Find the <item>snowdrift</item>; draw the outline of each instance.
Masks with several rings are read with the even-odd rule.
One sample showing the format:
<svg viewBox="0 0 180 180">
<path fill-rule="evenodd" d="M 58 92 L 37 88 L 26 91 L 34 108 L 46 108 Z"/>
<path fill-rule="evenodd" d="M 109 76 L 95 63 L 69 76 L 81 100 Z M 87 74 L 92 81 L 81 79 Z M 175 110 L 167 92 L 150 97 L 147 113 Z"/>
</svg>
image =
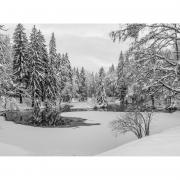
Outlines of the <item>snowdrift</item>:
<svg viewBox="0 0 180 180">
<path fill-rule="evenodd" d="M 122 155 L 129 156 L 167 156 L 180 155 L 180 126 L 178 127 L 172 128 L 170 129 L 157 134 L 146 137 L 139 140 L 134 141 L 114 149 L 101 154 L 101 155 L 106 156 L 124 156 Z"/>
</svg>

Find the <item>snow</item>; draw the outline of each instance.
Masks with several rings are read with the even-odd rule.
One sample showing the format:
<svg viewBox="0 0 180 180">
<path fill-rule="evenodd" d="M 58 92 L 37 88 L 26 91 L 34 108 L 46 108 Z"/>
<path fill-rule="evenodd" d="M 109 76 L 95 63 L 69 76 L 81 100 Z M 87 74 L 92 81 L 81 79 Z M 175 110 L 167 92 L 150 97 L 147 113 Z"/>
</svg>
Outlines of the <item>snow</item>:
<svg viewBox="0 0 180 180">
<path fill-rule="evenodd" d="M 126 144 L 118 147 L 109 151 L 105 152 L 100 155 L 104 156 L 116 156 L 120 155 L 133 156 L 137 155 L 140 156 L 144 155 L 148 156 L 149 155 L 154 156 L 152 155 L 163 156 L 176 155 L 180 155 L 180 126 L 179 122 L 180 112 L 175 112 L 177 113 L 170 114 L 164 113 L 156 114 L 151 129 L 152 127 L 152 133 L 156 133 L 152 135 Z"/>
<path fill-rule="evenodd" d="M 0 111 L 11 110 L 17 110 L 24 111 L 22 110 L 32 109 L 32 107 L 28 105 L 27 106 L 27 102 L 25 103 L 19 103 L 19 99 L 10 97 L 7 98 L 7 97 L 2 96 L 0 99 Z M 23 99 L 24 101 L 26 100 L 24 99 Z M 6 105 L 6 109 L 5 107 Z"/>
<path fill-rule="evenodd" d="M 82 126 L 77 128 L 42 128 L 27 126 L 16 124 L 12 122 L 6 121 L 2 118 L 0 120 L 0 142 L 3 143 L 12 145 L 23 149 L 31 155 L 95 155 L 105 151 L 109 150 L 118 146 L 121 144 L 129 141 L 135 139 L 134 135 L 127 135 L 117 138 L 113 135 L 109 126 L 109 123 L 118 116 L 119 113 L 109 112 L 102 112 L 85 111 L 81 112 L 70 112 L 61 114 L 64 116 L 75 117 L 79 117 L 87 119 L 86 123 L 100 123 L 101 125 L 86 126 Z M 1 148 L 0 153 L 1 155 Z"/>
<path fill-rule="evenodd" d="M 73 106 L 71 109 L 77 109 L 75 108 L 80 109 L 84 109 L 93 108 L 94 106 L 94 104 L 90 101 L 86 101 L 88 102 L 74 102 L 69 104 Z"/>
<path fill-rule="evenodd" d="M 169 156 L 176 155 L 174 156 L 180 155 L 180 127 L 175 127 L 157 134 L 146 137 L 139 140 L 134 141 L 130 143 L 126 144 L 114 149 L 101 154 L 101 155 L 106 156 L 112 156 L 110 155 L 116 156 L 120 156 L 118 155 L 124 156 L 122 155 L 129 156 L 150 156 L 148 155 L 155 156 Z"/>
<path fill-rule="evenodd" d="M 17 156 L 22 155 L 26 155 L 30 154 L 26 151 L 22 149 L 15 146 L 10 145 L 2 143 L 0 143 L 0 155 L 3 156 L 1 155 L 6 155 L 10 156 L 13 155 L 19 155 Z"/>
<path fill-rule="evenodd" d="M 180 112 L 176 112 L 171 114 L 165 113 L 156 113 L 152 122 L 151 131 L 152 134 L 157 134 L 146 138 L 139 140 L 131 133 L 122 134 L 117 137 L 112 133 L 109 123 L 117 118 L 120 114 L 122 115 L 124 113 L 114 112 L 83 111 L 81 112 L 70 112 L 62 113 L 63 116 L 72 117 L 78 117 L 87 119 L 86 123 L 100 123 L 100 125 L 86 126 L 82 126 L 74 128 L 45 128 L 26 126 L 7 121 L 5 121 L 3 117 L 0 117 L 0 155 L 17 155 L 15 154 L 24 155 L 24 154 L 31 155 L 100 155 L 122 155 L 120 154 L 118 149 L 127 145 L 123 145 L 130 142 L 135 143 L 134 145 L 128 145 L 134 148 L 141 149 L 141 147 L 146 149 L 146 141 L 148 143 L 148 139 L 155 137 L 155 139 L 150 140 L 147 148 L 150 146 L 160 145 L 160 143 L 164 143 L 163 147 L 166 146 L 165 143 L 170 147 L 168 151 L 170 155 L 176 153 L 172 151 L 180 146 L 178 146 L 180 134 L 178 133 L 180 125 L 180 119 L 179 121 Z M 142 148 L 142 151 L 137 150 L 140 156 L 146 154 Z M 160 151 L 161 149 L 157 147 L 157 151 L 161 154 L 166 153 L 166 151 Z M 126 147 L 124 151 L 122 149 L 120 152 L 124 153 L 127 152 L 128 147 Z M 167 130 L 171 128 L 177 128 L 177 131 Z M 140 146 L 138 145 L 141 141 L 145 144 Z M 133 156 L 133 150 L 132 153 L 129 149 L 129 154 Z M 155 153 L 156 148 L 154 146 L 153 153 Z M 156 138 L 160 134 L 160 139 Z M 167 132 L 170 134 L 163 134 Z"/>
</svg>

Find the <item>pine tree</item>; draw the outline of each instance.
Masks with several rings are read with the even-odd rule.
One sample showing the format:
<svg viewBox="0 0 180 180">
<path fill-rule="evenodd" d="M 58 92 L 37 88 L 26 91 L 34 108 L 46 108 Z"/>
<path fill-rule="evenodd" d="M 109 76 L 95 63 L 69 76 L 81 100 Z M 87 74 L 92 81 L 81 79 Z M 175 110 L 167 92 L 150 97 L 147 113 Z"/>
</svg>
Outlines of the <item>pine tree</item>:
<svg viewBox="0 0 180 180">
<path fill-rule="evenodd" d="M 113 97 L 117 96 L 117 75 L 114 65 L 112 65 L 109 69 L 106 75 L 105 80 L 105 85 L 106 93 L 108 97 Z"/>
<path fill-rule="evenodd" d="M 50 64 L 48 55 L 47 50 L 45 43 L 45 39 L 40 30 L 38 32 L 38 40 L 40 48 L 39 52 L 40 54 L 44 71 L 43 72 L 45 76 L 44 81 L 41 82 L 41 88 L 42 94 L 41 99 L 42 101 L 46 100 L 50 100 L 51 101 L 56 99 L 57 91 L 57 86 L 54 73 L 53 72 L 52 68 Z"/>
<path fill-rule="evenodd" d="M 118 64 L 117 71 L 117 90 L 118 96 L 120 100 L 120 104 L 122 109 L 124 109 L 125 102 L 125 98 L 127 91 L 127 86 L 125 81 L 124 66 L 124 60 L 125 62 L 124 57 L 122 51 L 121 51 Z"/>
<path fill-rule="evenodd" d="M 27 80 L 28 70 L 28 53 L 27 49 L 28 45 L 28 41 L 26 35 L 25 30 L 22 24 L 18 24 L 16 27 L 15 31 L 13 35 L 13 53 L 14 56 L 13 61 L 13 65 L 14 83 L 16 83 L 20 88 L 24 88 L 26 83 L 28 82 L 24 80 Z M 20 104 L 21 102 L 22 104 L 22 91 L 19 91 Z"/>
<path fill-rule="evenodd" d="M 14 85 L 12 81 L 12 73 L 13 75 L 12 68 L 12 49 L 10 41 L 10 38 L 8 36 L 1 34 L 0 35 L 0 96 L 5 96 L 10 92 L 8 91 L 14 90 Z"/>
<path fill-rule="evenodd" d="M 46 98 L 51 101 L 54 101 L 58 98 L 56 97 L 60 97 L 60 85 L 59 81 L 60 77 L 59 68 L 58 70 L 59 66 L 58 57 L 56 47 L 56 41 L 54 33 L 53 32 L 49 43 L 49 61 L 47 65 L 47 70 L 48 68 L 46 75 L 46 87 L 47 85 L 46 92 Z"/>
<path fill-rule="evenodd" d="M 53 69 L 51 65 L 50 64 L 49 62 L 47 65 L 47 73 L 45 73 L 45 97 L 46 101 L 54 102 L 57 98 L 59 96 L 60 96 L 58 83 L 57 80 L 57 75 L 55 74 Z"/>
<path fill-rule="evenodd" d="M 115 70 L 114 64 L 113 63 L 109 69 L 109 73 L 113 73 Z"/>
<path fill-rule="evenodd" d="M 60 68 L 59 66 L 61 77 L 61 84 L 60 82 L 61 90 L 61 94 L 63 101 L 67 101 L 66 102 L 71 100 L 72 98 L 72 70 L 68 55 L 67 52 L 65 55 L 64 53 L 60 59 Z"/>
<path fill-rule="evenodd" d="M 75 98 L 79 98 L 79 71 L 77 67 L 77 70 L 74 66 L 73 70 L 72 81 L 72 97 Z"/>
<path fill-rule="evenodd" d="M 87 99 L 87 88 L 86 79 L 86 75 L 84 67 L 82 67 L 79 77 L 80 86 L 79 87 L 80 101 L 86 101 Z"/>
<path fill-rule="evenodd" d="M 76 79 L 77 89 L 77 93 L 79 99 L 80 97 L 80 75 L 79 70 L 80 69 L 76 68 Z"/>
<path fill-rule="evenodd" d="M 57 64 L 56 65 L 57 62 L 57 56 L 56 45 L 56 41 L 54 33 L 52 33 L 52 34 L 49 45 L 49 55 L 50 63 L 54 68 Z"/>
<path fill-rule="evenodd" d="M 97 85 L 97 92 L 96 94 L 97 102 L 100 106 L 105 107 L 107 106 L 107 98 L 105 90 L 105 86 L 104 82 L 105 78 L 105 72 L 103 67 L 101 67 L 99 71 Z"/>
<path fill-rule="evenodd" d="M 42 54 L 42 43 L 43 42 L 39 41 L 43 39 L 39 38 L 39 34 L 35 26 L 34 26 L 30 35 L 29 52 L 31 56 L 30 57 L 30 79 L 29 86 L 31 93 L 32 101 L 32 105 L 33 107 L 36 101 L 41 99 L 43 94 L 42 89 L 42 82 L 44 82 L 45 75 L 44 68 L 45 64 L 43 60 L 44 54 Z"/>
<path fill-rule="evenodd" d="M 94 97 L 95 93 L 95 80 L 94 73 L 87 72 L 87 85 L 88 97 Z"/>
</svg>

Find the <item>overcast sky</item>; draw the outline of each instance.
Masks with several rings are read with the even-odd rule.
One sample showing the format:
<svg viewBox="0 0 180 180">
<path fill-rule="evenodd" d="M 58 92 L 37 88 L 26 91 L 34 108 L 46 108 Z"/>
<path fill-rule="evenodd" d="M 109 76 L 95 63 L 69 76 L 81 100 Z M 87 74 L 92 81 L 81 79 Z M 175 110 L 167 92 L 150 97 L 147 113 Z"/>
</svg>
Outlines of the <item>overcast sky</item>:
<svg viewBox="0 0 180 180">
<path fill-rule="evenodd" d="M 119 55 L 121 50 L 125 50 L 127 48 L 127 44 L 123 43 L 124 44 L 117 42 L 113 43 L 108 34 L 113 30 L 118 29 L 119 25 L 117 24 L 36 24 L 36 27 L 41 30 L 45 37 L 47 46 L 49 43 L 50 38 L 53 31 L 55 34 L 57 49 L 58 52 L 63 53 L 68 52 L 70 60 L 73 66 L 79 67 L 84 66 L 87 70 L 96 72 L 101 66 L 108 68 L 112 63 L 116 65 L 117 64 Z M 6 28 L 8 29 L 7 33 L 12 37 L 16 24 L 6 24 Z M 24 24 L 28 38 L 32 28 L 33 24 Z"/>
</svg>

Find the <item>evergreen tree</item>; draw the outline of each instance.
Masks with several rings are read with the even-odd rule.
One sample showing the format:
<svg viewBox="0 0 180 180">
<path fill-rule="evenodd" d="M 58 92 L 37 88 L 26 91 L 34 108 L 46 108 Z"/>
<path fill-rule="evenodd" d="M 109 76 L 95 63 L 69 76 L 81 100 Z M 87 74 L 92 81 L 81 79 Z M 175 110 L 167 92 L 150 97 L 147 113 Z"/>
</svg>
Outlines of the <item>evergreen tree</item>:
<svg viewBox="0 0 180 180">
<path fill-rule="evenodd" d="M 76 78 L 77 76 L 76 80 L 77 88 L 77 94 L 79 99 L 80 97 L 80 75 L 78 67 L 76 70 Z"/>
<path fill-rule="evenodd" d="M 41 99 L 43 94 L 42 89 L 42 82 L 44 82 L 45 72 L 44 73 L 44 68 L 45 64 L 43 60 L 44 55 L 42 53 L 42 44 L 40 41 L 41 38 L 39 38 L 39 34 L 35 26 L 34 26 L 30 35 L 29 51 L 30 55 L 31 55 L 29 59 L 30 61 L 30 78 L 29 87 L 31 92 L 32 102 L 32 106 L 34 106 L 36 100 L 37 100 Z"/>
<path fill-rule="evenodd" d="M 87 72 L 87 85 L 88 97 L 93 97 L 95 94 L 95 80 L 94 73 L 91 73 Z"/>
<path fill-rule="evenodd" d="M 52 67 L 49 61 L 48 53 L 47 52 L 47 48 L 45 44 L 45 39 L 40 30 L 38 32 L 38 40 L 40 48 L 39 51 L 41 58 L 44 71 L 43 71 L 45 78 L 43 79 L 45 80 L 40 83 L 41 84 L 41 88 L 42 94 L 41 99 L 42 101 L 47 100 L 45 101 L 49 100 L 51 101 L 56 99 L 57 91 L 57 83 L 54 73 L 52 69 Z"/>
<path fill-rule="evenodd" d="M 113 97 L 117 96 L 117 75 L 114 65 L 112 65 L 109 69 L 106 75 L 105 80 L 105 85 L 106 93 L 108 97 Z"/>
<path fill-rule="evenodd" d="M 97 87 L 97 91 L 96 95 L 97 99 L 97 102 L 100 106 L 105 107 L 107 106 L 107 99 L 105 90 L 105 86 L 104 82 L 105 78 L 105 72 L 103 67 L 101 67 L 99 71 L 98 78 Z"/>
<path fill-rule="evenodd" d="M 77 71 L 75 67 L 73 68 L 72 81 L 72 97 L 75 98 L 79 98 L 79 93 L 78 95 L 79 91 L 79 81 L 77 73 L 78 68 Z"/>
<path fill-rule="evenodd" d="M 52 33 L 52 34 L 49 45 L 49 55 L 50 63 L 54 68 L 57 64 L 57 56 L 56 45 L 56 41 L 54 33 Z"/>
<path fill-rule="evenodd" d="M 18 24 L 16 27 L 15 31 L 13 35 L 13 56 L 14 54 L 13 61 L 13 67 L 14 83 L 16 83 L 17 84 L 19 88 L 24 88 L 27 83 L 28 69 L 28 53 L 27 49 L 28 45 L 28 41 L 26 35 L 25 30 L 22 24 Z M 22 91 L 17 92 L 19 93 L 20 103 L 22 103 Z"/>
<path fill-rule="evenodd" d="M 47 49 L 45 43 L 45 39 L 40 30 L 39 30 L 37 34 L 38 38 L 39 45 L 40 47 L 39 51 L 41 58 L 40 56 L 42 63 L 43 61 L 42 65 L 43 65 L 44 72 L 43 72 L 45 76 L 47 75 L 48 71 L 48 62 L 49 64 Z M 45 92 L 46 94 L 47 82 L 46 83 L 47 79 L 45 77 L 44 81 L 41 82 L 41 87 L 42 95 L 41 99 L 43 102 L 46 96 Z"/>
<path fill-rule="evenodd" d="M 125 97 L 127 93 L 127 87 L 125 79 L 124 66 L 125 63 L 123 62 L 125 62 L 123 53 L 121 52 L 123 51 L 121 51 L 118 64 L 117 71 L 117 90 L 118 96 L 120 100 L 120 104 L 122 109 L 124 109 L 125 101 Z"/>
<path fill-rule="evenodd" d="M 80 86 L 79 87 L 80 101 L 86 101 L 87 99 L 87 88 L 86 79 L 86 75 L 84 67 L 82 67 L 79 77 Z"/>
<path fill-rule="evenodd" d="M 109 69 L 109 73 L 113 73 L 115 70 L 114 64 L 113 63 Z"/>
<path fill-rule="evenodd" d="M 68 55 L 67 53 L 65 54 L 63 54 L 61 60 L 60 66 L 61 72 L 61 80 L 62 78 L 61 85 L 61 92 L 63 101 L 67 102 L 71 100 L 72 98 L 72 70 Z"/>
<path fill-rule="evenodd" d="M 49 61 L 47 65 L 46 82 L 46 98 L 51 101 L 55 101 L 57 98 L 58 95 L 60 98 L 60 77 L 59 66 L 60 66 L 58 61 L 58 57 L 56 47 L 56 41 L 54 33 L 52 33 L 51 38 L 49 44 Z"/>
<path fill-rule="evenodd" d="M 8 92 L 14 90 L 14 85 L 12 81 L 12 73 L 13 75 L 12 68 L 12 50 L 11 46 L 10 39 L 8 36 L 1 34 L 0 35 L 0 96 L 7 96 Z"/>
<path fill-rule="evenodd" d="M 60 94 L 59 85 L 57 81 L 58 75 L 54 73 L 54 71 L 51 65 L 50 64 L 49 62 L 47 65 L 47 72 L 45 74 L 45 87 L 44 85 L 45 91 L 45 97 L 46 101 L 54 102 Z"/>
</svg>

